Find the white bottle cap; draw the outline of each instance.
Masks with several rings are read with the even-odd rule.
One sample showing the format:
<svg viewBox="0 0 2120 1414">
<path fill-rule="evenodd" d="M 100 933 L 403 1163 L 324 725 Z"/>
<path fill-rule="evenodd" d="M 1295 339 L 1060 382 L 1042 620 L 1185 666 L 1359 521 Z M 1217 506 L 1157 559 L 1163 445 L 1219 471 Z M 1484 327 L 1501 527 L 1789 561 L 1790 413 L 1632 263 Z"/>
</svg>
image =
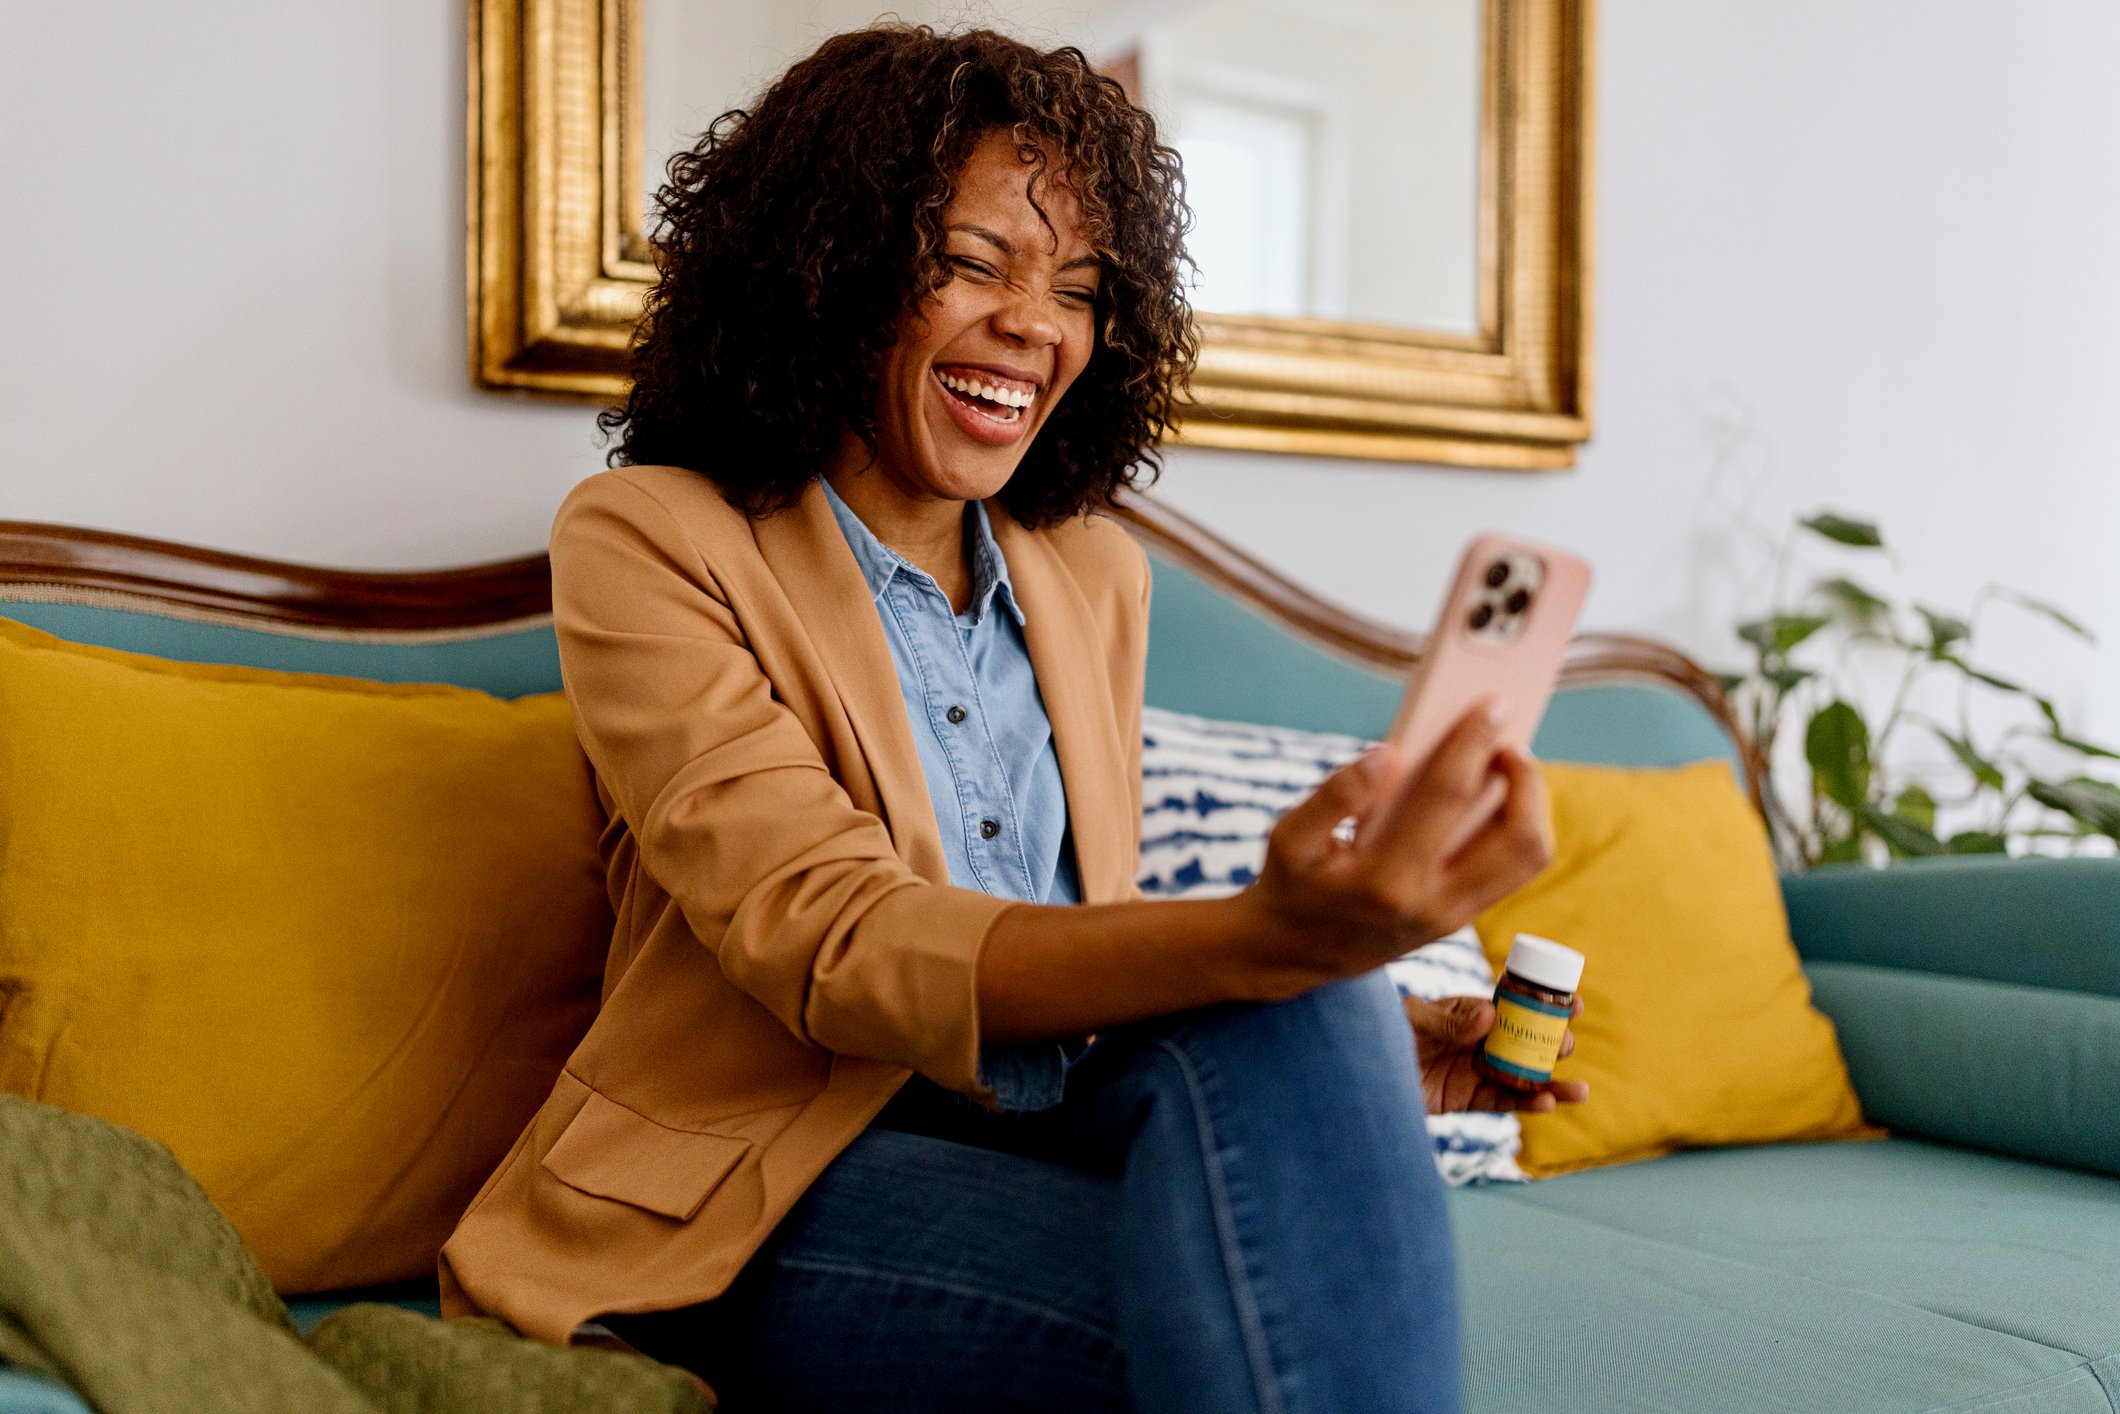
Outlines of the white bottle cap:
<svg viewBox="0 0 2120 1414">
<path fill-rule="evenodd" d="M 1513 941 L 1504 969 L 1537 986 L 1561 993 L 1573 993 L 1579 985 L 1585 962 L 1583 954 L 1551 940 L 1526 933 L 1518 933 Z"/>
</svg>

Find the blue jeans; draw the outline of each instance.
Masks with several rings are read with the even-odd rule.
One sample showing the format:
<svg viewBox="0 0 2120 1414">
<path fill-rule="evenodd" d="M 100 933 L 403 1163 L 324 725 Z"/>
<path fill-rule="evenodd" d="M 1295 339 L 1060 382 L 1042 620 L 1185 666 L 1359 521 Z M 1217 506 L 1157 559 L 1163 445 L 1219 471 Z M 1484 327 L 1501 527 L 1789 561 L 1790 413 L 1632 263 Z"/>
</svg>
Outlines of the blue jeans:
<svg viewBox="0 0 2120 1414">
<path fill-rule="evenodd" d="M 1454 1276 L 1445 1208 L 1425 1128 L 1411 1036 L 1394 989 L 1378 973 L 1273 1005 L 1215 1007 L 1103 1034 L 1069 1070 L 1063 1103 L 1036 1113 L 993 1113 L 916 1078 L 814 1184 L 722 1298 L 693 1308 L 609 1321 L 633 1345 L 713 1382 L 727 1411 L 1140 1411 L 1144 1414 L 1352 1414 L 1459 1409 L 1459 1355 Z"/>
</svg>

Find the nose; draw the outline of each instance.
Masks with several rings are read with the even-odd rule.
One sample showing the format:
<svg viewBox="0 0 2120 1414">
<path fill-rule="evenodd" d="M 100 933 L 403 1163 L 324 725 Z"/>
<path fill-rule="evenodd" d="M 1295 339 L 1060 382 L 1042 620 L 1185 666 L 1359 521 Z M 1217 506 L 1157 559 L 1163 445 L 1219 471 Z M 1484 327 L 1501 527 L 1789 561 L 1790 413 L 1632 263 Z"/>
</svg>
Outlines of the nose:
<svg viewBox="0 0 2120 1414">
<path fill-rule="evenodd" d="M 1062 329 L 1050 294 L 1032 289 L 1015 288 L 995 312 L 992 321 L 995 331 L 1003 338 L 1020 347 L 1034 348 L 1057 345 L 1062 339 Z"/>
</svg>

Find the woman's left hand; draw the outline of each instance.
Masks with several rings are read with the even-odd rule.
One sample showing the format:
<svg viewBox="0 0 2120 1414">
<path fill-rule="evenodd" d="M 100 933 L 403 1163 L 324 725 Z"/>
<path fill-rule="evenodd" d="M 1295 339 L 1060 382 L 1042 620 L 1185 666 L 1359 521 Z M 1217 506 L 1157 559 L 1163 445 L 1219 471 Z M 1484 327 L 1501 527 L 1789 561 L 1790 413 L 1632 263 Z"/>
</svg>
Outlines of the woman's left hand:
<svg viewBox="0 0 2120 1414">
<path fill-rule="evenodd" d="M 1431 1114 L 1462 1112 L 1519 1110 L 1535 1113 L 1551 1112 L 1561 1103 L 1577 1103 L 1588 1097 L 1588 1084 L 1580 1080 L 1554 1080 L 1538 1091 L 1522 1092 L 1496 1085 L 1476 1068 L 1475 1057 L 1496 1019 L 1492 1001 L 1478 997 L 1459 997 L 1430 1002 L 1409 996 L 1402 999 L 1412 1029 L 1420 1068 L 1425 1108 Z M 1563 1037 L 1560 1053 L 1564 1058 L 1575 1049 L 1572 1030 Z M 1581 997 L 1577 997 L 1571 1015 L 1581 1015 Z"/>
</svg>

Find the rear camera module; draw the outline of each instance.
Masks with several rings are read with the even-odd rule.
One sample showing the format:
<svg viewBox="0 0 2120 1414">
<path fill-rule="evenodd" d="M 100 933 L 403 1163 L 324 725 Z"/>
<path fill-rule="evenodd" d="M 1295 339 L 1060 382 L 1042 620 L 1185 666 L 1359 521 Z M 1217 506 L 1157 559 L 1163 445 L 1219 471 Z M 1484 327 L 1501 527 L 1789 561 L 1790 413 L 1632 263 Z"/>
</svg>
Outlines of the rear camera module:
<svg viewBox="0 0 2120 1414">
<path fill-rule="evenodd" d="M 1473 606 L 1465 618 L 1472 638 L 1486 644 L 1505 644 L 1521 636 L 1545 577 L 1545 565 L 1538 557 L 1512 549 L 1504 551 L 1481 572 L 1479 587 L 1473 592 Z"/>
</svg>

